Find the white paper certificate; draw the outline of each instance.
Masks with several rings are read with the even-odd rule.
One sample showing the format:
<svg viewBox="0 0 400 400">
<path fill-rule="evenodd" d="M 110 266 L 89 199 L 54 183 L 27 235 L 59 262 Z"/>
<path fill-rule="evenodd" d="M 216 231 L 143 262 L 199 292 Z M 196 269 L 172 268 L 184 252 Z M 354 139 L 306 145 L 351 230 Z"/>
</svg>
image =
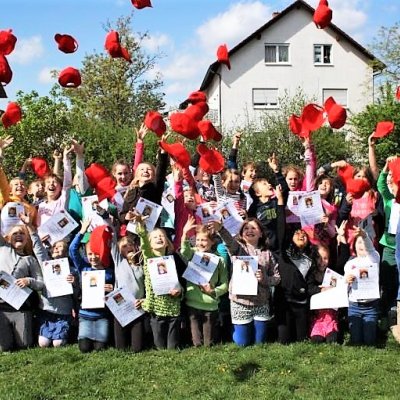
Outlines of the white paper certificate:
<svg viewBox="0 0 400 400">
<path fill-rule="evenodd" d="M 145 313 L 142 309 L 136 309 L 134 305 L 136 299 L 127 289 L 123 288 L 118 288 L 111 292 L 106 295 L 105 299 L 107 307 L 108 307 L 121 326 L 124 327 Z"/>
<path fill-rule="evenodd" d="M 205 285 L 209 282 L 217 267 L 219 262 L 219 257 L 214 254 L 202 252 L 196 252 L 182 276 L 188 281 L 193 283 L 197 285 Z"/>
<path fill-rule="evenodd" d="M 324 287 L 336 287 L 340 285 L 344 285 L 347 289 L 347 284 L 345 280 L 344 276 L 341 275 L 329 268 L 326 268 L 325 272 L 321 286 Z"/>
<path fill-rule="evenodd" d="M 1 298 L 10 305 L 17 310 L 21 309 L 20 308 L 30 295 L 32 291 L 31 289 L 26 287 L 22 289 L 15 284 L 16 278 L 3 271 L 0 271 L 0 298 Z"/>
<path fill-rule="evenodd" d="M 23 224 L 19 217 L 19 215 L 24 213 L 24 208 L 23 204 L 16 202 L 7 202 L 3 207 L 1 211 L 1 233 L 4 237 L 14 226 Z"/>
<path fill-rule="evenodd" d="M 88 230 L 91 231 L 98 226 L 102 226 L 106 224 L 105 220 L 97 213 L 97 207 L 100 207 L 105 210 L 108 210 L 108 203 L 107 199 L 102 200 L 100 203 L 97 195 L 93 195 L 89 196 L 82 197 L 82 201 L 83 217 L 85 219 L 90 219 L 91 223 Z"/>
<path fill-rule="evenodd" d="M 163 207 L 172 218 L 175 214 L 174 209 L 175 196 L 173 187 L 169 187 L 163 192 L 162 197 L 161 204 Z"/>
<path fill-rule="evenodd" d="M 72 294 L 73 292 L 72 284 L 67 282 L 67 277 L 70 273 L 70 269 L 69 265 L 68 258 L 61 258 L 59 259 L 44 261 L 42 267 L 44 281 L 49 298 Z"/>
<path fill-rule="evenodd" d="M 357 301 L 361 300 L 376 299 L 380 298 L 379 283 L 379 268 L 378 264 L 374 263 L 367 257 L 363 259 L 350 260 L 350 269 L 346 269 L 346 274 L 356 276 L 350 287 L 350 300 Z"/>
<path fill-rule="evenodd" d="M 154 228 L 157 222 L 163 208 L 160 204 L 155 203 L 143 198 L 139 198 L 135 210 L 144 217 L 148 217 L 144 221 L 146 228 L 147 232 L 151 232 Z M 133 222 L 129 222 L 127 225 L 127 230 L 133 233 L 136 233 L 136 224 Z"/>
<path fill-rule="evenodd" d="M 348 307 L 349 305 L 347 289 L 347 285 L 340 285 L 330 289 L 314 295 L 310 299 L 310 310 L 321 309 L 335 309 L 339 308 Z"/>
<path fill-rule="evenodd" d="M 206 224 L 209 222 L 215 221 L 219 221 L 220 219 L 220 215 L 216 214 L 214 209 L 212 208 L 210 203 L 203 203 L 198 206 L 197 205 L 196 214 L 200 219 L 202 224 Z"/>
<path fill-rule="evenodd" d="M 78 225 L 77 223 L 67 211 L 63 210 L 49 218 L 47 221 L 38 228 L 38 235 L 42 241 L 46 240 L 52 245 L 57 242 L 62 240 L 70 234 Z"/>
<path fill-rule="evenodd" d="M 395 235 L 396 233 L 400 215 L 400 204 L 393 200 L 390 215 L 388 227 L 388 233 Z"/>
<path fill-rule="evenodd" d="M 258 268 L 258 257 L 250 256 L 235 256 L 231 258 L 233 263 L 232 284 L 232 294 L 239 295 L 257 295 L 258 289 L 258 282 L 255 274 Z"/>
<path fill-rule="evenodd" d="M 300 218 L 301 225 L 302 227 L 315 225 L 321 223 L 324 213 L 322 205 L 321 198 L 319 191 L 313 191 L 309 192 L 306 192 L 306 194 L 300 198 L 298 211 Z"/>
<path fill-rule="evenodd" d="M 236 236 L 238 234 L 243 223 L 243 218 L 239 214 L 235 206 L 233 201 L 229 201 L 218 205 L 216 212 L 221 216 L 221 220 L 223 225 L 229 232 L 232 236 Z"/>
<path fill-rule="evenodd" d="M 98 270 L 94 271 L 82 271 L 82 308 L 87 309 L 104 308 L 104 304 L 105 292 L 104 288 L 105 284 L 105 270 Z"/>
<path fill-rule="evenodd" d="M 171 289 L 176 289 L 180 288 L 180 286 L 177 275 L 175 262 L 173 255 L 169 256 L 152 258 L 148 259 L 148 266 L 150 277 L 151 282 L 153 290 L 156 295 L 162 295 L 169 294 Z"/>
</svg>

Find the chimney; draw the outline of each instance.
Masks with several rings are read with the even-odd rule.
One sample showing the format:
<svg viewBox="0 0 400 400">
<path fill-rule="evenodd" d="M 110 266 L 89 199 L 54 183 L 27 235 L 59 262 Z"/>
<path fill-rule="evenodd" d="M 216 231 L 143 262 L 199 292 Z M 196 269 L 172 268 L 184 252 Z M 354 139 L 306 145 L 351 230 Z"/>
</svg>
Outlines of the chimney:
<svg viewBox="0 0 400 400">
<path fill-rule="evenodd" d="M 280 14 L 280 12 L 276 11 L 272 13 L 272 19 L 276 17 Z"/>
</svg>

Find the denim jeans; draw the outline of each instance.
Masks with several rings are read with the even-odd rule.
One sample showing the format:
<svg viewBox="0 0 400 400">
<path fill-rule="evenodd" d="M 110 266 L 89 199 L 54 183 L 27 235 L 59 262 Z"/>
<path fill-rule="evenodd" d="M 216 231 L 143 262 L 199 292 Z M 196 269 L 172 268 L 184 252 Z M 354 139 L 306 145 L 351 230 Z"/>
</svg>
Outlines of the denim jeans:
<svg viewBox="0 0 400 400">
<path fill-rule="evenodd" d="M 377 326 L 379 311 L 379 299 L 364 303 L 360 302 L 349 302 L 348 314 L 349 320 L 350 340 L 351 344 L 360 345 L 375 345 L 376 343 Z"/>
</svg>

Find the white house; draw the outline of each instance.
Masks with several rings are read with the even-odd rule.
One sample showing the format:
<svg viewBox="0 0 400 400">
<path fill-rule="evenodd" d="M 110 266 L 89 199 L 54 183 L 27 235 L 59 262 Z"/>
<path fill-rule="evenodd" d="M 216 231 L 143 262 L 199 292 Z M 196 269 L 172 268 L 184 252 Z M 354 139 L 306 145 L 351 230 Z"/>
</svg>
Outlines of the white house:
<svg viewBox="0 0 400 400">
<path fill-rule="evenodd" d="M 275 13 L 269 21 L 229 51 L 231 70 L 217 61 L 210 65 L 199 89 L 207 94 L 210 111 L 208 116 L 215 124 L 227 129 L 239 128 L 249 121 L 257 123 L 263 113 L 279 109 L 279 98 L 287 92 L 292 97 L 301 86 L 307 97 L 316 99 L 317 103 L 322 105 L 328 97 L 333 96 L 337 102 L 346 107 L 350 113 L 357 113 L 373 101 L 374 77 L 385 66 L 381 63 L 371 65 L 371 61 L 376 60 L 372 54 L 333 23 L 323 30 L 317 29 L 313 21 L 314 8 L 302 0 L 298 0 L 279 13 Z"/>
</svg>

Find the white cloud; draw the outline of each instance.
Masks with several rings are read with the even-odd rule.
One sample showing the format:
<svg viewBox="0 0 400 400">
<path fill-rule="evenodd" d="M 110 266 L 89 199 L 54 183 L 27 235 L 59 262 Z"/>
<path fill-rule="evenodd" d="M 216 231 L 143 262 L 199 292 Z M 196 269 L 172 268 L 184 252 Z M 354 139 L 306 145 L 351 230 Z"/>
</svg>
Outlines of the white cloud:
<svg viewBox="0 0 400 400">
<path fill-rule="evenodd" d="M 365 2 L 360 0 L 330 0 L 329 3 L 330 7 L 333 11 L 333 17 L 332 22 L 347 33 L 351 35 L 356 34 L 360 35 L 360 30 L 366 27 L 367 18 L 368 18 L 367 14 L 365 10 L 363 10 Z"/>
<path fill-rule="evenodd" d="M 52 71 L 57 70 L 60 68 L 52 67 L 45 67 L 41 69 L 38 76 L 38 81 L 43 84 L 50 84 L 55 82 L 56 78 L 52 77 Z"/>
<path fill-rule="evenodd" d="M 38 35 L 27 38 L 18 39 L 14 52 L 10 56 L 10 60 L 14 63 L 25 65 L 30 64 L 34 60 L 42 57 L 44 53 L 44 47 L 42 41 L 42 37 Z"/>
<path fill-rule="evenodd" d="M 146 37 L 142 40 L 142 44 L 143 48 L 147 50 L 147 51 L 154 52 L 158 51 L 161 47 L 169 46 L 172 45 L 172 42 L 168 35 L 160 33 L 161 34 L 152 34 Z"/>
<path fill-rule="evenodd" d="M 202 62 L 199 58 L 192 54 L 184 53 L 186 54 L 176 54 L 169 64 L 166 66 L 161 68 L 161 73 L 165 79 L 173 79 L 184 80 L 191 79 L 197 75 L 200 68 L 200 71 L 204 66 L 208 66 L 209 62 Z"/>
<path fill-rule="evenodd" d="M 237 44 L 267 22 L 271 17 L 271 9 L 260 1 L 242 1 L 233 5 L 226 11 L 217 15 L 200 26 L 196 31 L 200 45 L 207 51 L 211 52 L 215 52 L 218 46 L 223 43 L 227 43 L 229 49 Z"/>
</svg>

